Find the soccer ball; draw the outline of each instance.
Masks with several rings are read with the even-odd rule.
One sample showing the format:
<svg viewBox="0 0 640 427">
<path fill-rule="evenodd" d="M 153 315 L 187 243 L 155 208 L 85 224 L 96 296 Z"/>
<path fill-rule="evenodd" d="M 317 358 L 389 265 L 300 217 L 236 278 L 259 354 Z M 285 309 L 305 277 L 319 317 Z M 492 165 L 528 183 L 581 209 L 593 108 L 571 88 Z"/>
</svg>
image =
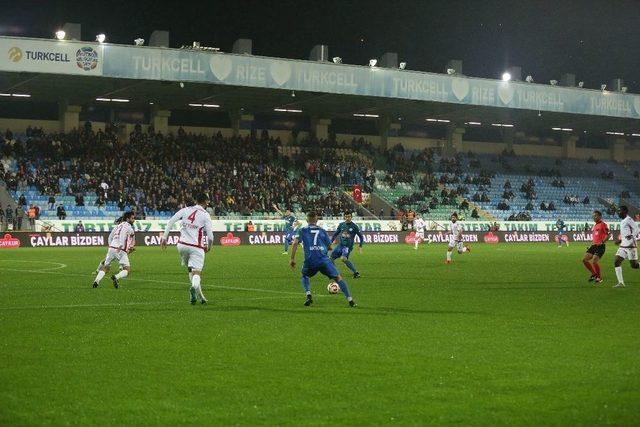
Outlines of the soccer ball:
<svg viewBox="0 0 640 427">
<path fill-rule="evenodd" d="M 336 282 L 332 281 L 327 285 L 327 289 L 330 294 L 338 294 L 340 291 L 339 285 Z"/>
</svg>

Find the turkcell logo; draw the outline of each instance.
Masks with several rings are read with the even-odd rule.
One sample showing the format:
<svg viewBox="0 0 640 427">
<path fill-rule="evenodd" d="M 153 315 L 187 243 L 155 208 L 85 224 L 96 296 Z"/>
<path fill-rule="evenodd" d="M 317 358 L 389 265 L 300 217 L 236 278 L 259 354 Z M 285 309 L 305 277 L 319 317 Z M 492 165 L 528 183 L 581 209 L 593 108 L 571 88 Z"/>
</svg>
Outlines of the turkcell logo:
<svg viewBox="0 0 640 427">
<path fill-rule="evenodd" d="M 26 60 L 44 61 L 51 62 L 72 62 L 69 58 L 67 53 L 55 52 L 39 51 L 35 51 L 25 50 Z"/>
</svg>

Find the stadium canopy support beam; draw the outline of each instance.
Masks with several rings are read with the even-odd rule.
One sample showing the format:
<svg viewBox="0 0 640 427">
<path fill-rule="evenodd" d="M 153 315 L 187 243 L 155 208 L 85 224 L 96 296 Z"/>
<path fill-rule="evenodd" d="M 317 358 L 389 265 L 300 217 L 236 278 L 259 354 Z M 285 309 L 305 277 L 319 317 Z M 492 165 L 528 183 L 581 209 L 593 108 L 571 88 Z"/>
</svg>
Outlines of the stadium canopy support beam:
<svg viewBox="0 0 640 427">
<path fill-rule="evenodd" d="M 59 105 L 59 112 L 60 130 L 66 133 L 79 128 L 80 126 L 79 115 L 82 109 L 82 106 L 72 105 L 68 105 L 65 101 L 61 101 Z"/>
<path fill-rule="evenodd" d="M 562 158 L 576 158 L 576 144 L 578 137 L 574 135 L 569 134 L 565 134 L 562 138 Z"/>
<path fill-rule="evenodd" d="M 456 124 L 452 124 L 447 131 L 447 138 L 444 152 L 445 156 L 454 156 L 458 152 L 462 150 L 462 146 L 463 136 L 466 130 L 463 126 Z"/>
<path fill-rule="evenodd" d="M 171 111 L 167 110 L 156 110 L 152 112 L 152 124 L 155 132 L 164 134 L 162 135 L 167 135 L 169 130 L 168 120 L 171 115 Z"/>
<path fill-rule="evenodd" d="M 311 131 L 314 137 L 319 140 L 324 139 L 328 139 L 329 135 L 329 127 L 331 123 L 331 119 L 312 117 L 311 120 Z"/>
<path fill-rule="evenodd" d="M 378 127 L 380 139 L 380 146 L 384 149 L 388 149 L 388 143 L 389 133 L 391 126 L 391 121 L 390 117 L 385 115 L 380 117 L 378 121 Z"/>
<path fill-rule="evenodd" d="M 610 145 L 611 153 L 611 159 L 616 162 L 620 163 L 624 163 L 626 160 L 625 153 L 626 139 L 621 137 L 616 137 L 611 140 L 611 147 Z"/>
<path fill-rule="evenodd" d="M 254 118 L 253 114 L 242 114 L 240 110 L 234 110 L 229 112 L 230 122 L 233 136 L 238 136 L 243 128 L 251 131 Z"/>
</svg>

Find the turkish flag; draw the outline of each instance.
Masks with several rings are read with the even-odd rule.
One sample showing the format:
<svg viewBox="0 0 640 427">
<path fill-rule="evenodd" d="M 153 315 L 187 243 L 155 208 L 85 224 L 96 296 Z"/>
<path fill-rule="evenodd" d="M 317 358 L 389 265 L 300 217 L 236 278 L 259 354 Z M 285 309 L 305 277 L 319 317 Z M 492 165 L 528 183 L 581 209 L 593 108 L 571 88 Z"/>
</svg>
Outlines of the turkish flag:
<svg viewBox="0 0 640 427">
<path fill-rule="evenodd" d="M 354 185 L 353 188 L 353 199 L 358 203 L 362 203 L 362 192 L 361 185 Z"/>
</svg>

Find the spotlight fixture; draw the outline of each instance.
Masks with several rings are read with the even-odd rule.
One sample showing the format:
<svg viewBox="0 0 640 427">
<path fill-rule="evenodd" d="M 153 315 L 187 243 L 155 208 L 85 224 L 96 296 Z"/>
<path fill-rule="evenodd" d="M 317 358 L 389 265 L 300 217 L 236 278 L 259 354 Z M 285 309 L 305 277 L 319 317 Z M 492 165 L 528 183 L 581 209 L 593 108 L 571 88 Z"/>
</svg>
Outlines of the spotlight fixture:
<svg viewBox="0 0 640 427">
<path fill-rule="evenodd" d="M 66 36 L 66 32 L 63 30 L 59 30 L 55 32 L 55 35 L 56 39 L 60 40 L 64 40 L 65 36 Z"/>
<path fill-rule="evenodd" d="M 509 72 L 505 72 L 504 74 L 503 72 L 502 79 L 503 81 L 507 82 L 511 80 L 511 74 Z"/>
<path fill-rule="evenodd" d="M 447 73 L 448 75 L 452 75 L 456 73 L 456 70 L 452 68 L 448 68 L 447 71 Z"/>
<path fill-rule="evenodd" d="M 337 64 L 341 64 L 342 62 L 342 58 L 337 56 L 335 57 L 333 57 L 333 63 Z"/>
<path fill-rule="evenodd" d="M 406 67 L 407 63 L 405 62 L 400 62 L 399 64 L 399 68 L 400 70 L 404 70 Z"/>
<path fill-rule="evenodd" d="M 627 93 L 628 89 L 628 87 L 624 86 L 622 87 L 621 88 L 621 92 L 623 93 Z"/>
<path fill-rule="evenodd" d="M 375 67 L 377 63 L 377 59 L 370 59 L 369 62 L 369 66 L 371 67 Z"/>
<path fill-rule="evenodd" d="M 578 81 L 578 86 L 579 88 L 583 88 L 584 86 L 584 81 L 580 81 L 579 83 Z"/>
<path fill-rule="evenodd" d="M 101 33 L 96 36 L 96 41 L 99 43 L 104 43 L 106 39 L 106 35 L 102 33 Z"/>
<path fill-rule="evenodd" d="M 291 93 L 291 97 L 296 97 L 296 95 L 295 91 L 292 91 Z"/>
<path fill-rule="evenodd" d="M 179 82 L 179 84 L 180 88 L 184 88 L 184 83 L 183 82 Z"/>
<path fill-rule="evenodd" d="M 142 38 L 137 38 L 134 40 L 134 44 L 137 46 L 141 46 L 144 45 L 145 40 Z"/>
<path fill-rule="evenodd" d="M 604 91 L 605 91 L 607 86 L 606 84 L 602 84 L 601 86 L 601 90 Z"/>
<path fill-rule="evenodd" d="M 533 81 L 534 81 L 532 76 L 530 75 L 528 75 L 525 80 L 525 81 L 529 83 L 533 83 Z"/>
<path fill-rule="evenodd" d="M 558 83 L 558 81 L 554 79 L 552 81 L 551 79 L 549 83 L 553 86 L 556 86 Z"/>
<path fill-rule="evenodd" d="M 192 47 L 195 49 L 199 49 L 201 47 L 201 43 L 196 41 L 193 41 Z"/>
</svg>

